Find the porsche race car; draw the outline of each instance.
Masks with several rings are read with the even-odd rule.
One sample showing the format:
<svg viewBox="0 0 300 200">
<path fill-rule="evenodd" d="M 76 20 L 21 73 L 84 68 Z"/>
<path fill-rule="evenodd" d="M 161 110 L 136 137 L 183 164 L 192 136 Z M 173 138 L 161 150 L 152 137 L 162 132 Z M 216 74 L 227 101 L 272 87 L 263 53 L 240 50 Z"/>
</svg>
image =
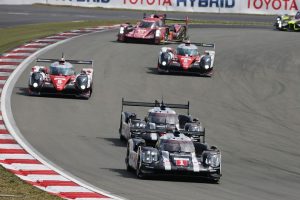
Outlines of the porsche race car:
<svg viewBox="0 0 300 200">
<path fill-rule="evenodd" d="M 275 29 L 282 30 L 299 31 L 300 31 L 300 11 L 298 11 L 295 16 L 283 15 L 277 17 L 274 26 L 277 28 Z"/>
<path fill-rule="evenodd" d="M 126 167 L 128 171 L 135 171 L 137 178 L 143 178 L 160 175 L 183 177 L 184 176 L 190 177 L 194 179 L 207 179 L 212 182 L 218 183 L 222 175 L 221 172 L 221 152 L 216 146 L 210 146 L 204 142 L 193 142 L 192 139 L 183 134 L 178 131 L 171 133 L 167 133 L 159 138 L 154 146 L 148 146 L 143 138 L 133 138 L 128 140 L 127 151 L 125 161 Z M 205 138 L 204 132 L 201 137 Z"/>
<path fill-rule="evenodd" d="M 157 67 L 158 73 L 165 73 L 176 72 L 183 73 L 196 74 L 202 76 L 212 76 L 213 72 L 214 63 L 215 55 L 215 50 L 205 50 L 203 54 L 200 54 L 197 46 L 208 48 L 215 48 L 215 44 L 197 43 L 190 43 L 190 41 L 186 41 L 180 44 L 176 48 L 166 47 L 162 47 L 159 53 L 158 62 Z"/>
<path fill-rule="evenodd" d="M 184 40 L 187 36 L 187 28 L 188 18 L 184 19 L 177 19 L 167 18 L 165 14 L 163 15 L 152 14 L 148 17 L 144 15 L 144 18 L 135 25 L 128 24 L 122 24 L 120 27 L 119 32 L 117 36 L 117 40 L 121 42 L 136 41 L 148 42 L 152 43 L 157 44 L 163 43 L 167 41 L 180 41 Z M 165 22 L 169 20 L 176 21 L 185 21 L 185 25 L 177 24 L 173 24 L 169 25 Z"/>
<path fill-rule="evenodd" d="M 60 59 L 48 59 L 38 58 L 35 62 L 50 63 L 50 67 L 37 65 L 32 67 L 32 71 L 30 73 L 28 85 L 29 89 L 29 94 L 32 95 L 55 94 L 56 95 L 70 95 L 86 99 L 90 98 L 92 93 L 93 73 L 93 61 L 75 60 L 67 60 L 63 57 Z M 86 68 L 82 68 L 81 73 L 76 73 L 73 64 L 84 65 L 89 65 L 92 67 Z"/>
<path fill-rule="evenodd" d="M 202 124 L 197 118 L 193 118 L 189 113 L 189 102 L 186 104 L 166 104 L 162 101 L 160 104 L 158 101 L 152 102 L 141 102 L 125 101 L 122 98 L 122 107 L 120 123 L 119 134 L 121 140 L 128 140 L 131 138 L 144 137 L 144 139 L 147 137 L 149 141 L 156 141 L 160 137 L 161 133 L 166 132 L 166 130 L 176 130 L 189 131 L 190 134 L 194 131 L 204 133 L 205 129 Z M 124 106 L 131 106 L 148 107 L 152 107 L 148 111 L 147 116 L 143 119 L 139 119 L 136 113 L 125 111 L 123 109 Z M 187 134 L 193 141 L 199 141 L 200 139 L 199 135 L 195 133 L 191 135 Z M 183 109 L 187 110 L 187 114 L 177 114 L 174 109 Z"/>
</svg>

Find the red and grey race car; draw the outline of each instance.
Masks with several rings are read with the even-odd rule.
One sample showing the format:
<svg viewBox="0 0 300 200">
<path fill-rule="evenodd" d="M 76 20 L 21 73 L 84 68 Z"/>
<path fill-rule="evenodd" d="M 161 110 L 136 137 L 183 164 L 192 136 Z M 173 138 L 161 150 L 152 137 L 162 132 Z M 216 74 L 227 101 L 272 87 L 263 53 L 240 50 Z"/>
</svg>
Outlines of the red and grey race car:
<svg viewBox="0 0 300 200">
<path fill-rule="evenodd" d="M 214 61 L 215 55 L 215 50 L 205 50 L 203 54 L 199 53 L 197 46 L 215 48 L 215 44 L 195 43 L 191 44 L 189 40 L 184 43 L 178 45 L 176 49 L 169 47 L 162 47 L 159 54 L 158 63 L 157 68 L 159 73 L 179 72 L 186 73 L 197 74 L 203 76 L 212 76 L 213 72 Z"/>
<path fill-rule="evenodd" d="M 43 66 L 36 66 L 32 67 L 30 74 L 28 88 L 29 86 L 29 94 L 32 95 L 53 94 L 60 95 L 70 95 L 86 99 L 89 99 L 92 93 L 92 89 L 93 71 L 93 61 L 73 60 L 65 60 L 63 56 L 61 59 L 42 59 L 38 58 L 36 61 L 38 62 L 51 63 L 49 67 Z M 82 68 L 81 73 L 76 73 L 73 64 L 90 65 L 92 66 L 91 68 Z"/>
<path fill-rule="evenodd" d="M 165 14 L 163 15 L 152 14 L 147 18 L 144 14 L 144 18 L 134 26 L 130 24 L 122 24 L 119 31 L 117 40 L 122 42 L 133 41 L 142 41 L 157 44 L 163 43 L 167 41 L 183 41 L 187 36 L 187 28 L 188 18 L 184 19 L 177 19 L 167 18 Z M 178 21 L 185 21 L 185 25 L 177 24 L 167 25 L 166 22 L 167 20 Z"/>
</svg>

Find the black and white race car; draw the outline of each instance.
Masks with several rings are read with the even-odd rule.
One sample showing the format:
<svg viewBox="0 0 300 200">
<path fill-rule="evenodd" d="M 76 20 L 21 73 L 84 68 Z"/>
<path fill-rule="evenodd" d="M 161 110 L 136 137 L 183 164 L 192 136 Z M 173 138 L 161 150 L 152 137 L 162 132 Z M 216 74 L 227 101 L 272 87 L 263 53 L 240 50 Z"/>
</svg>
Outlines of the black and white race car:
<svg viewBox="0 0 300 200">
<path fill-rule="evenodd" d="M 159 103 L 158 101 L 153 102 L 141 102 L 125 101 L 122 98 L 122 110 L 121 115 L 119 132 L 121 140 L 127 140 L 131 138 L 138 137 L 142 133 L 151 133 L 151 137 L 155 140 L 159 137 L 159 132 L 166 129 L 173 130 L 181 130 L 192 131 L 205 132 L 205 129 L 202 125 L 197 119 L 192 117 L 189 113 L 189 102 L 186 104 L 166 104 L 163 102 Z M 147 116 L 143 119 L 139 119 L 136 114 L 132 112 L 124 111 L 124 106 L 131 106 L 148 107 L 152 107 L 148 111 Z M 177 114 L 174 109 L 183 109 L 187 110 L 187 114 Z M 189 135 L 193 140 L 198 141 L 200 137 L 197 135 Z M 154 137 L 156 133 L 157 137 Z"/>
<path fill-rule="evenodd" d="M 159 138 L 154 146 L 148 146 L 143 138 L 133 138 L 128 140 L 127 151 L 125 161 L 126 167 L 128 171 L 135 171 L 138 178 L 143 178 L 157 175 L 182 176 L 193 177 L 191 178 L 207 179 L 214 183 L 218 183 L 221 177 L 221 152 L 217 147 L 206 144 L 204 140 L 205 136 L 205 132 L 200 135 L 203 137 L 200 142 L 193 142 L 191 138 L 182 133 L 176 131 L 172 133 L 167 133 Z"/>
</svg>

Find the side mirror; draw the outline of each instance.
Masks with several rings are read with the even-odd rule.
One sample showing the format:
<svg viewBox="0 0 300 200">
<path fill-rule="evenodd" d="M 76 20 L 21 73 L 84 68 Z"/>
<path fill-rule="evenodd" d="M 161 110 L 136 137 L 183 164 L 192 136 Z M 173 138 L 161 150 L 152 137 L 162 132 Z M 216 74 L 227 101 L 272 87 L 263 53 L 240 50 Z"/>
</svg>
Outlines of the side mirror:
<svg viewBox="0 0 300 200">
<path fill-rule="evenodd" d="M 145 116 L 144 120 L 147 124 L 148 120 L 148 118 L 149 117 Z"/>
</svg>

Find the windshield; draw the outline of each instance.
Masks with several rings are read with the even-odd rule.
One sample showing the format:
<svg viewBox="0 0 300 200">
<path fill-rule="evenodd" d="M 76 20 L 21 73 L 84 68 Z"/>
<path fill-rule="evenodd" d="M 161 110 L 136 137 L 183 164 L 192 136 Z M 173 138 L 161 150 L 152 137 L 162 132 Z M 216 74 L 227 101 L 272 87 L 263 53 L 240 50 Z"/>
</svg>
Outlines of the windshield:
<svg viewBox="0 0 300 200">
<path fill-rule="evenodd" d="M 192 56 L 196 56 L 198 53 L 197 49 L 180 48 L 177 48 L 177 54 L 179 55 L 186 56 L 184 55 Z"/>
<path fill-rule="evenodd" d="M 188 141 L 172 140 L 162 140 L 160 146 L 161 150 L 171 152 L 185 152 L 189 153 L 191 152 L 195 152 L 195 149 L 192 141 Z"/>
<path fill-rule="evenodd" d="M 74 75 L 74 73 L 75 73 L 73 68 L 71 68 L 63 66 L 50 66 L 50 74 L 53 75 L 66 75 L 64 76 Z"/>
<path fill-rule="evenodd" d="M 176 114 L 162 113 L 149 113 L 148 120 L 149 118 L 149 122 L 157 124 L 177 124 L 177 122 L 178 118 Z"/>
<path fill-rule="evenodd" d="M 155 23 L 154 22 L 142 21 L 141 21 L 139 25 L 139 28 L 154 28 Z"/>
</svg>

